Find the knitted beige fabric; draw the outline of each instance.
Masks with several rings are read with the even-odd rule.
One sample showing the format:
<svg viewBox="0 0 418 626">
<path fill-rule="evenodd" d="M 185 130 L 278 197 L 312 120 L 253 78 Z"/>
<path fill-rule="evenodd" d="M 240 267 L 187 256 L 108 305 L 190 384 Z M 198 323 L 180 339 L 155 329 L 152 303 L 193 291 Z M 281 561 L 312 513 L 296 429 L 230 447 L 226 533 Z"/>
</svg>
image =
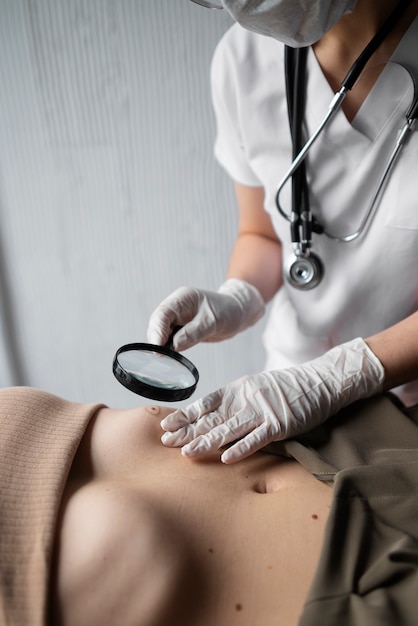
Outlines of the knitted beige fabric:
<svg viewBox="0 0 418 626">
<path fill-rule="evenodd" d="M 56 519 L 65 482 L 80 441 L 91 418 L 101 405 L 86 405 L 69 402 L 44 392 L 25 387 L 0 389 L 0 604 L 0 625 L 5 626 L 44 626 L 47 622 L 49 573 L 51 564 Z"/>
</svg>

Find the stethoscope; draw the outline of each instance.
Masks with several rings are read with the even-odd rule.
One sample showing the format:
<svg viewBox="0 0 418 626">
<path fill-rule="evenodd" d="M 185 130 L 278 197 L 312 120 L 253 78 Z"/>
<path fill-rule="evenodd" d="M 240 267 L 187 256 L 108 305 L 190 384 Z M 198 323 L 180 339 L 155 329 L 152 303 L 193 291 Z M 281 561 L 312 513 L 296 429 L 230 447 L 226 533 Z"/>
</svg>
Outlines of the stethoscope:
<svg viewBox="0 0 418 626">
<path fill-rule="evenodd" d="M 324 274 L 324 266 L 318 255 L 312 251 L 312 233 L 323 234 L 335 241 L 345 243 L 353 241 L 361 236 L 366 230 L 375 214 L 380 196 L 395 162 L 413 127 L 418 113 L 418 90 L 414 77 L 408 72 L 412 79 L 414 90 L 413 102 L 406 113 L 406 121 L 399 133 L 394 147 L 385 167 L 364 217 L 356 231 L 345 236 L 337 236 L 327 231 L 310 212 L 308 186 L 306 176 L 305 159 L 312 146 L 341 106 L 348 91 L 352 89 L 368 61 L 399 19 L 409 4 L 411 0 L 402 0 L 353 64 L 331 102 L 325 116 L 313 135 L 304 144 L 302 135 L 306 90 L 306 63 L 308 48 L 285 48 L 285 67 L 287 100 L 293 152 L 291 165 L 279 184 L 276 195 L 276 205 L 281 215 L 290 222 L 290 230 L 293 252 L 284 265 L 284 276 L 292 287 L 302 290 L 312 289 L 320 283 Z M 282 190 L 290 180 L 292 187 L 291 213 L 286 213 L 280 205 L 279 197 Z"/>
</svg>

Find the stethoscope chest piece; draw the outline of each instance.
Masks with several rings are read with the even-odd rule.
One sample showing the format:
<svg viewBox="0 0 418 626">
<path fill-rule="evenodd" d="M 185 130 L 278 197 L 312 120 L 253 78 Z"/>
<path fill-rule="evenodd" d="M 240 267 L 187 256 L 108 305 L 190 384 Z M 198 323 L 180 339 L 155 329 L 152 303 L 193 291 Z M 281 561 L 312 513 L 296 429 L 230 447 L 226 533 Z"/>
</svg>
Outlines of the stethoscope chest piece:
<svg viewBox="0 0 418 626">
<path fill-rule="evenodd" d="M 323 265 L 319 257 L 314 252 L 309 252 L 309 254 L 305 254 L 297 255 L 293 253 L 287 260 L 285 264 L 284 271 L 285 277 L 289 284 L 295 288 L 301 290 L 309 290 L 317 286 L 322 280 L 324 273 Z"/>
</svg>

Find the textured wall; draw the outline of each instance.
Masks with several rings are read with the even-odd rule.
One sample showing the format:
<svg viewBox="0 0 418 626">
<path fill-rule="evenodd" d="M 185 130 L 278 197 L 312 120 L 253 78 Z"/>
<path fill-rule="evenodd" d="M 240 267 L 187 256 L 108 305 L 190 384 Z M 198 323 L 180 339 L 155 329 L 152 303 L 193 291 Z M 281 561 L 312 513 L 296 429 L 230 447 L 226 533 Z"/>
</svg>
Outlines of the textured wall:
<svg viewBox="0 0 418 626">
<path fill-rule="evenodd" d="M 78 401 L 102 400 L 116 407 L 146 402 L 124 390 L 114 379 L 110 367 L 115 349 L 123 343 L 145 340 L 148 316 L 161 298 L 183 283 L 215 288 L 222 282 L 237 221 L 232 185 L 213 158 L 214 123 L 210 101 L 208 73 L 211 55 L 216 42 L 231 23 L 225 12 L 207 11 L 185 0 L 0 0 L 0 385 L 29 384 Z M 202 374 L 196 397 L 246 372 L 257 371 L 263 363 L 259 326 L 223 344 L 201 345 L 187 352 Z"/>
</svg>

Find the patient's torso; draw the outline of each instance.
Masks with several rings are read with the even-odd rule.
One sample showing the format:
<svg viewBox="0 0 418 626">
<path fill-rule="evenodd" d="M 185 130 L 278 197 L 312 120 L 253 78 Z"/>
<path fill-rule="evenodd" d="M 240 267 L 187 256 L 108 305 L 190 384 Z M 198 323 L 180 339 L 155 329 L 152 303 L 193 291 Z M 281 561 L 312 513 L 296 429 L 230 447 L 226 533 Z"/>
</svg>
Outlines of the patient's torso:
<svg viewBox="0 0 418 626">
<path fill-rule="evenodd" d="M 331 498 L 331 488 L 320 483 L 295 462 L 259 453 L 240 463 L 228 466 L 221 464 L 218 456 L 199 461 L 182 458 L 179 449 L 168 449 L 161 445 L 159 421 L 169 411 L 161 406 L 125 411 L 102 409 L 92 423 L 80 447 L 68 481 L 62 507 L 57 565 L 58 583 L 53 595 L 61 600 L 55 604 L 54 624 L 144 626 L 260 626 L 296 624 L 317 563 Z"/>
</svg>

